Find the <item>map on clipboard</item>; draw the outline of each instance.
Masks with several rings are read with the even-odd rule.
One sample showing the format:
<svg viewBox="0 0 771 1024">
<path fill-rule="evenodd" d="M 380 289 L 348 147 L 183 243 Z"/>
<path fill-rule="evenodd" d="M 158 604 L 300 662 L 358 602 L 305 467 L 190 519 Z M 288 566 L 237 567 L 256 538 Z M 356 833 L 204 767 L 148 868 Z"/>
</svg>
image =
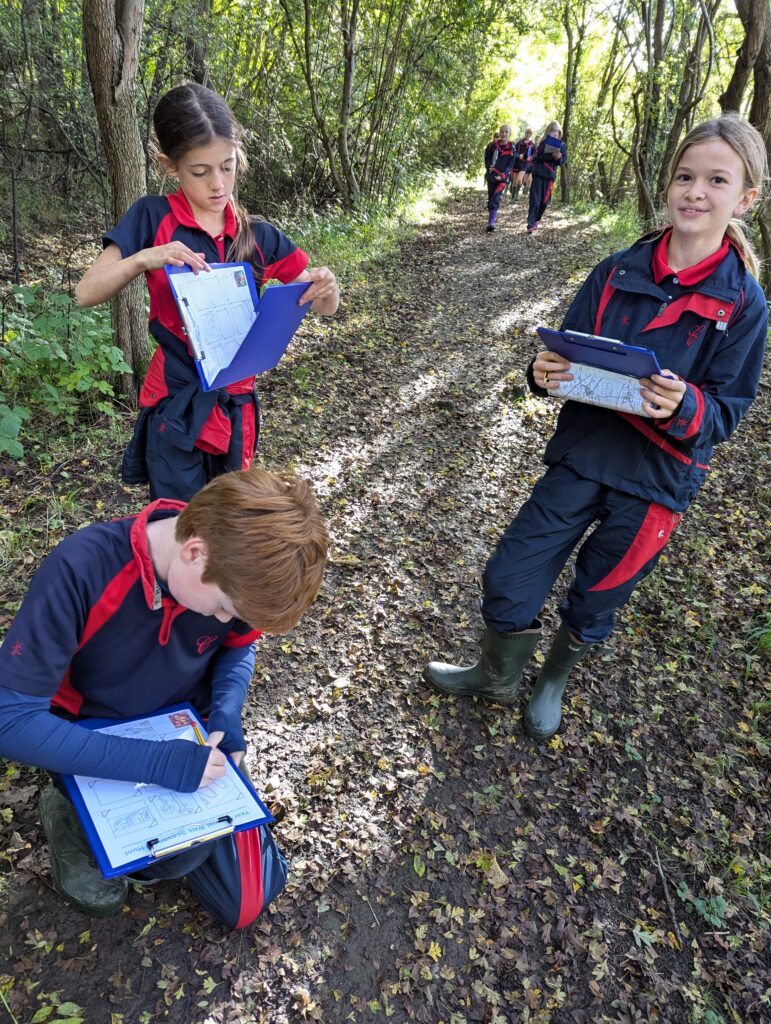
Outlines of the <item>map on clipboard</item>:
<svg viewBox="0 0 771 1024">
<path fill-rule="evenodd" d="M 643 399 L 640 393 L 639 380 L 654 373 L 662 374 L 656 353 L 651 349 L 625 344 L 616 340 L 572 331 L 560 331 L 538 326 L 537 332 L 549 351 L 556 352 L 570 361 L 573 380 L 560 382 L 559 388 L 548 389 L 551 396 L 644 416 Z"/>
</svg>

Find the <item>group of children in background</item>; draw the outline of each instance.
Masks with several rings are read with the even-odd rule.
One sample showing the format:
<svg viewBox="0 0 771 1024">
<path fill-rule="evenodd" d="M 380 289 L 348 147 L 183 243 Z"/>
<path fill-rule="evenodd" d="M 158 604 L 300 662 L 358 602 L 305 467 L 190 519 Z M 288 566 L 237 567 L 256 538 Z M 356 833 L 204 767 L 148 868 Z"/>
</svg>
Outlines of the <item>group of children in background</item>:
<svg viewBox="0 0 771 1024">
<path fill-rule="evenodd" d="M 77 815 L 61 785 L 58 773 L 74 773 L 193 791 L 223 777 L 226 754 L 242 764 L 246 746 L 241 720 L 261 631 L 280 634 L 294 628 L 319 591 L 327 555 L 327 532 L 310 486 L 295 476 L 250 468 L 260 428 L 254 378 L 212 393 L 202 391 L 165 272 L 167 265 L 206 274 L 212 261 L 249 260 L 257 280 L 308 281 L 303 300 L 325 316 L 336 312 L 340 293 L 328 267 L 308 268 L 308 256 L 272 224 L 243 212 L 231 196 L 238 172 L 245 166 L 240 127 L 219 95 L 189 83 L 168 92 L 157 104 L 154 121 L 161 167 L 179 183 L 178 191 L 139 200 L 103 239 L 104 250 L 76 287 L 84 306 L 106 301 L 143 272 L 150 292 L 150 330 L 158 344 L 142 389 L 138 423 L 123 466 L 127 480 L 148 480 L 153 501 L 135 516 L 87 527 L 58 544 L 40 568 L 0 650 L 0 754 L 53 773 L 39 805 L 57 889 L 88 915 L 111 915 L 122 908 L 130 885 L 183 876 L 211 916 L 230 927 L 248 926 L 283 887 L 287 866 L 267 828 L 250 829 L 160 860 L 136 876 L 105 879 L 94 865 Z M 615 613 L 652 568 L 705 477 L 713 446 L 731 435 L 757 392 L 769 316 L 752 250 L 738 220 L 756 201 L 767 172 L 765 146 L 758 132 L 736 115 L 726 115 L 691 130 L 673 158 L 666 196 L 667 225 L 595 267 L 568 310 L 562 327 L 649 345 L 668 369 L 639 382 L 646 416 L 633 416 L 566 401 L 544 456 L 548 469 L 502 538 L 484 573 L 484 635 L 479 661 L 468 668 L 431 661 L 423 675 L 439 692 L 508 704 L 517 698 L 519 679 L 541 636 L 541 609 L 570 554 L 593 524 L 598 524 L 579 548 L 574 580 L 559 610 L 563 620 L 538 676 L 524 723 L 530 736 L 544 741 L 560 727 L 562 695 L 570 669 L 612 631 Z M 528 230 L 537 230 L 566 154 L 558 123 L 552 122 L 536 146 L 529 131 L 513 146 L 507 124 L 485 150 L 490 232 L 509 181 L 516 197 L 530 175 Z M 120 738 L 83 730 L 74 720 L 85 715 L 121 719 L 148 713 L 187 700 L 209 721 L 207 746 Z M 568 361 L 549 351 L 537 353 L 527 370 L 530 388 L 542 398 L 571 375 Z"/>
<path fill-rule="evenodd" d="M 539 227 L 550 201 L 558 169 L 567 163 L 567 151 L 559 122 L 553 120 L 542 135 L 533 140 L 532 128 L 526 129 L 521 139 L 513 145 L 510 140 L 511 130 L 509 124 L 503 124 L 487 145 L 484 156 L 485 178 L 488 188 L 488 222 L 486 228 L 487 233 L 494 232 L 499 208 L 507 187 L 511 191 L 512 202 L 516 202 L 522 189 L 529 198 L 527 232 L 532 235 Z"/>
</svg>

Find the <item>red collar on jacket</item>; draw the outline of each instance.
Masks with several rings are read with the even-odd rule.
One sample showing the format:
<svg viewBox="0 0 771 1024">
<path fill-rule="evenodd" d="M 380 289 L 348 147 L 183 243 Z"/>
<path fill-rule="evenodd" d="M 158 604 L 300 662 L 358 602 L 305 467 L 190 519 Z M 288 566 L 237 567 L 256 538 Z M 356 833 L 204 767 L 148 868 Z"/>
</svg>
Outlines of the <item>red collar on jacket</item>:
<svg viewBox="0 0 771 1024">
<path fill-rule="evenodd" d="M 728 237 L 724 236 L 721 247 L 715 252 L 698 263 L 690 267 L 675 271 L 668 265 L 668 245 L 672 232 L 670 227 L 662 235 L 654 249 L 651 262 L 651 270 L 655 283 L 659 284 L 668 276 L 676 275 L 680 283 L 686 287 L 696 285 L 713 274 L 728 254 L 730 243 Z"/>
<path fill-rule="evenodd" d="M 147 540 L 147 525 L 154 519 L 177 515 L 186 507 L 186 503 L 170 499 L 158 499 L 145 507 L 135 516 L 130 528 L 130 542 L 138 568 L 147 607 L 152 610 L 160 606 L 160 589 L 157 584 L 155 568 L 150 553 Z"/>
<path fill-rule="evenodd" d="M 184 191 L 180 188 L 177 192 L 166 195 L 173 214 L 179 224 L 192 229 L 203 230 L 194 215 Z M 237 221 L 231 203 L 227 202 L 225 209 L 223 234 L 233 239 L 237 232 Z"/>
</svg>

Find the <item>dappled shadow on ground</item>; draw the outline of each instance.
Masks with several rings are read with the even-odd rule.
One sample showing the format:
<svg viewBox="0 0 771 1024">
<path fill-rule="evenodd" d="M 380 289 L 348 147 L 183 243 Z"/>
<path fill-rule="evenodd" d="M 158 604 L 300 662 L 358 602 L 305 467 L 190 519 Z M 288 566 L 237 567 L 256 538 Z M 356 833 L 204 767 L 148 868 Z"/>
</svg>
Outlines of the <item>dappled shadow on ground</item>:
<svg viewBox="0 0 771 1024">
<path fill-rule="evenodd" d="M 119 919 L 91 923 L 53 898 L 34 810 L 35 776 L 25 775 L 26 794 L 12 803 L 3 933 L 9 973 L 30 979 L 7 990 L 15 1014 L 26 1021 L 52 992 L 86 1007 L 86 1021 L 253 1022 L 336 1021 L 520 1022 L 685 1021 L 708 1010 L 752 1024 L 762 1018 L 762 935 L 750 899 L 762 867 L 759 846 L 766 811 L 754 706 L 760 700 L 761 664 L 746 660 L 747 631 L 767 592 L 757 547 L 771 494 L 762 449 L 767 407 L 758 406 L 689 515 L 660 571 L 623 611 L 616 637 L 576 673 L 561 736 L 540 748 L 522 734 L 520 704 L 504 708 L 438 698 L 422 686 L 419 673 L 428 656 L 471 660 L 480 631 L 478 577 L 493 545 L 537 477 L 555 409 L 525 393 L 524 368 L 536 349 L 535 323 L 555 323 L 586 270 L 606 253 L 600 233 L 556 208 L 549 211 L 542 234 L 525 236 L 523 207 L 503 209 L 495 235 L 485 235 L 481 194 L 461 191 L 448 199 L 439 218 L 393 258 L 351 283 L 339 321 L 304 325 L 302 340 L 261 388 L 266 412 L 262 459 L 270 468 L 288 463 L 314 480 L 330 523 L 335 548 L 321 599 L 292 636 L 264 642 L 248 714 L 251 771 L 263 792 L 286 810 L 274 833 L 291 861 L 290 884 L 269 915 L 239 936 L 213 926 L 175 883 L 133 894 Z M 549 635 L 555 626 L 556 599 L 544 610 Z M 540 653 L 522 688 L 526 696 Z"/>
</svg>

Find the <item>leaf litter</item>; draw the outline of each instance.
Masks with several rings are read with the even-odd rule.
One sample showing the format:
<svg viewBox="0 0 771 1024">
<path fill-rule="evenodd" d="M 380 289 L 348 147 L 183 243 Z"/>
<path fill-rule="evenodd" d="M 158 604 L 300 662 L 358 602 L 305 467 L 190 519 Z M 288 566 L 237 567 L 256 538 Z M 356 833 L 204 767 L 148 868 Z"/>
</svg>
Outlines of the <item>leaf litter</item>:
<svg viewBox="0 0 771 1024">
<path fill-rule="evenodd" d="M 286 891 L 264 917 L 237 935 L 211 923 L 178 882 L 132 891 L 120 916 L 88 921 L 54 894 L 35 802 L 42 774 L 8 765 L 1 781 L 3 833 L 0 992 L 16 1020 L 65 1018 L 74 1006 L 90 1024 L 424 1021 L 439 1024 L 691 1022 L 759 1024 L 769 1013 L 768 732 L 768 666 L 748 638 L 768 608 L 767 531 L 771 494 L 767 464 L 768 375 L 756 405 L 689 512 L 657 571 L 621 613 L 615 637 L 573 674 L 561 734 L 539 746 L 522 733 L 522 703 L 504 708 L 441 698 L 423 686 L 419 674 L 429 656 L 470 664 L 480 635 L 479 577 L 486 558 L 538 475 L 556 409 L 526 393 L 523 369 L 536 350 L 534 325 L 554 322 L 606 244 L 598 228 L 558 207 L 537 238 L 526 238 L 522 208 L 505 208 L 494 236 L 485 236 L 479 192 L 453 191 L 436 220 L 392 257 L 346 283 L 343 310 L 333 322 L 306 322 L 287 359 L 261 383 L 265 421 L 261 458 L 269 468 L 288 464 L 314 481 L 330 525 L 334 549 L 320 600 L 293 635 L 264 641 L 246 711 L 251 774 L 281 816 L 274 832 L 292 866 Z M 44 473 L 34 460 L 2 467 L 5 517 L 17 516 L 28 493 L 76 494 L 78 507 L 52 524 L 27 517 L 28 537 L 8 578 L 3 607 L 9 621 L 38 557 L 83 520 L 125 514 L 141 506 L 145 495 L 117 484 L 120 443 L 61 459 Z M 560 582 L 545 610 L 548 634 L 555 628 Z M 541 652 L 524 678 L 524 703 Z"/>
</svg>

